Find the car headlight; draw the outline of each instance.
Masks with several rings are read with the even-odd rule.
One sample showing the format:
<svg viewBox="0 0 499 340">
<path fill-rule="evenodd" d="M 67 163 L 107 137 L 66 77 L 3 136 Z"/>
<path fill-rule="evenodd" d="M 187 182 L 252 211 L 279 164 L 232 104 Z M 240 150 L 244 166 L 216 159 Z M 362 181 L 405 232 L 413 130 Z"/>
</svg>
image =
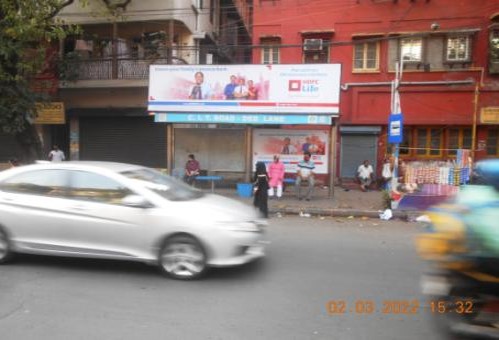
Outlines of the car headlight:
<svg viewBox="0 0 499 340">
<path fill-rule="evenodd" d="M 263 220 L 257 220 L 257 221 L 235 222 L 226 222 L 220 223 L 221 227 L 227 230 L 235 231 L 252 232 L 263 232 L 263 228 L 267 225 L 267 222 Z"/>
</svg>

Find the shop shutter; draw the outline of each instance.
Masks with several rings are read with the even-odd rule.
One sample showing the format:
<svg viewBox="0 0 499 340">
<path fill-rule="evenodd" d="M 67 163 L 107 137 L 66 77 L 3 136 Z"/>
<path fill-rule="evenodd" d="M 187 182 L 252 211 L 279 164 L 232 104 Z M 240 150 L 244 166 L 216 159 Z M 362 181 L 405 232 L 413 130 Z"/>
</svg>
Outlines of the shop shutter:
<svg viewBox="0 0 499 340">
<path fill-rule="evenodd" d="M 341 137 L 341 171 L 340 176 L 343 178 L 354 178 L 356 175 L 356 171 L 359 165 L 365 160 L 368 159 L 375 170 L 376 168 L 377 142 L 378 136 L 373 134 L 368 135 L 358 134 L 343 134 Z"/>
<path fill-rule="evenodd" d="M 164 124 L 154 123 L 153 117 L 80 117 L 80 160 L 89 160 L 122 162 L 142 165 L 157 168 L 166 168 L 166 127 Z"/>
<path fill-rule="evenodd" d="M 16 141 L 13 135 L 0 132 L 0 163 L 7 163 L 10 159 L 15 158 L 21 158 L 22 154 L 21 155 L 21 150 Z"/>
</svg>

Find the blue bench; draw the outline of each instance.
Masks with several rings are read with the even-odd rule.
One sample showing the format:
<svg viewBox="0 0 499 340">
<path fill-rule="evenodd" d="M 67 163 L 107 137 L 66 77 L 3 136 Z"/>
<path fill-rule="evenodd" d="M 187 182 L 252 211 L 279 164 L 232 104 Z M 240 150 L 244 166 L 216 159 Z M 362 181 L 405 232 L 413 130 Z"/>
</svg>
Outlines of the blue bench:
<svg viewBox="0 0 499 340">
<path fill-rule="evenodd" d="M 283 181 L 283 183 L 290 184 L 295 184 L 296 180 L 293 178 L 284 178 Z"/>
<path fill-rule="evenodd" d="M 196 181 L 211 181 L 211 191 L 214 192 L 215 184 L 216 181 L 222 181 L 224 177 L 220 176 L 197 176 L 196 179 Z"/>
</svg>

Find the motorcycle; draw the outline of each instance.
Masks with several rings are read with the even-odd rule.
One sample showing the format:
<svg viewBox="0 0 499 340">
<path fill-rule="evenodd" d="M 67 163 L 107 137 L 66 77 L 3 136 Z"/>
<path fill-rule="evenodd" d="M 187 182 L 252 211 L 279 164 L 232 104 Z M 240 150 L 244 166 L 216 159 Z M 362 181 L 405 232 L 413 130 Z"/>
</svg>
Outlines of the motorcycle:
<svg viewBox="0 0 499 340">
<path fill-rule="evenodd" d="M 419 255 L 431 265 L 432 271 L 422 277 L 422 290 L 428 301 L 428 307 L 435 316 L 436 325 L 449 339 L 468 338 L 499 339 L 499 184 L 499 160 L 494 160 L 491 167 L 491 162 L 486 163 L 486 177 L 481 172 L 481 177 L 490 179 L 486 185 L 469 185 L 460 191 L 453 202 L 431 208 L 427 213 L 431 222 L 427 232 L 417 237 L 416 244 Z"/>
</svg>

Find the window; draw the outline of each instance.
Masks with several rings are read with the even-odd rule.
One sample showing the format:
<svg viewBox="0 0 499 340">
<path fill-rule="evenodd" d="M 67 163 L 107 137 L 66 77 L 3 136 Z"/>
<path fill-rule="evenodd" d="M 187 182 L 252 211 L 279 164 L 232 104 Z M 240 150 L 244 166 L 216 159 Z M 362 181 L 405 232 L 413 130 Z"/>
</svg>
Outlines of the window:
<svg viewBox="0 0 499 340">
<path fill-rule="evenodd" d="M 186 201 L 196 199 L 204 196 L 204 193 L 195 189 L 190 186 L 175 180 L 168 176 L 166 176 L 155 170 L 145 168 L 141 169 L 123 172 L 121 174 L 133 180 L 140 182 L 143 186 L 166 199 L 173 201 Z"/>
<path fill-rule="evenodd" d="M 55 197 L 63 197 L 66 195 L 67 183 L 67 172 L 63 170 L 39 170 L 20 174 L 7 179 L 0 184 L 0 189 L 9 192 L 25 194 L 40 195 Z"/>
<path fill-rule="evenodd" d="M 374 71 L 379 69 L 379 42 L 370 42 L 368 43 L 361 43 L 355 44 L 354 49 L 354 58 L 353 67 L 354 71 Z"/>
<path fill-rule="evenodd" d="M 498 156 L 499 154 L 499 128 L 489 128 L 488 131 L 486 152 L 488 156 Z"/>
<path fill-rule="evenodd" d="M 499 25 L 494 27 L 494 29 L 490 32 L 489 41 L 489 73 L 492 74 L 499 74 Z"/>
<path fill-rule="evenodd" d="M 399 154 L 402 155 L 408 155 L 410 154 L 411 140 L 411 132 L 409 128 L 403 128 L 403 139 L 399 146 Z"/>
<path fill-rule="evenodd" d="M 261 39 L 262 49 L 262 64 L 279 64 L 279 59 L 280 55 L 279 46 L 281 43 L 280 39 L 276 38 L 272 38 L 274 39 Z"/>
<path fill-rule="evenodd" d="M 322 43 L 315 48 L 308 48 L 303 50 L 304 54 L 304 63 L 329 63 L 329 44 L 330 40 L 322 39 Z M 320 39 L 312 38 L 314 40 L 318 40 Z M 309 40 L 304 38 L 304 44 L 305 40 Z"/>
<path fill-rule="evenodd" d="M 472 139 L 472 133 L 471 128 L 449 128 L 448 131 L 448 141 L 447 145 L 448 151 L 448 155 L 453 155 L 454 157 L 457 153 L 457 149 L 471 149 Z"/>
<path fill-rule="evenodd" d="M 71 184 L 69 196 L 74 199 L 92 201 L 111 204 L 120 204 L 122 199 L 126 196 L 133 194 L 132 192 L 123 185 L 110 178 L 94 173 L 82 171 L 73 171 L 71 177 Z"/>
<path fill-rule="evenodd" d="M 453 37 L 448 37 L 446 44 L 446 62 L 464 62 L 470 60 L 470 36 L 455 36 Z"/>
<path fill-rule="evenodd" d="M 423 42 L 422 38 L 411 38 L 407 39 L 402 39 L 400 42 L 400 50 L 402 59 L 406 62 L 422 62 L 422 56 Z"/>
<path fill-rule="evenodd" d="M 441 156 L 442 152 L 442 128 L 417 128 L 415 132 L 416 146 L 416 155 L 421 156 L 432 157 L 436 157 Z"/>
</svg>

